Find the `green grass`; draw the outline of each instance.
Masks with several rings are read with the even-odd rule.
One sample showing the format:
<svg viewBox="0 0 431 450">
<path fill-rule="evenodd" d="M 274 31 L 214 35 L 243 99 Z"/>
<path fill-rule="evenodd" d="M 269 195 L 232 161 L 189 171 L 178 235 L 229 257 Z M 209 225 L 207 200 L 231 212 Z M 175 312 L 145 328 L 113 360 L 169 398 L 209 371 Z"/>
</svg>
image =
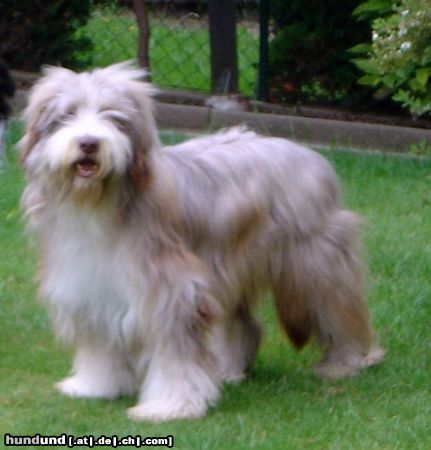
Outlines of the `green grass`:
<svg viewBox="0 0 431 450">
<path fill-rule="evenodd" d="M 195 20 L 188 20 L 183 23 L 181 19 L 163 18 L 152 15 L 150 17 L 151 32 L 150 45 L 151 75 L 153 83 L 161 87 L 170 87 L 201 91 L 210 91 L 209 36 L 205 19 Z M 87 24 L 78 32 L 91 39 L 93 44 L 92 59 L 92 67 L 99 67 L 126 60 L 136 58 L 138 49 L 138 29 L 134 15 L 129 12 L 107 8 L 96 8 Z M 258 37 L 240 23 L 237 30 L 238 44 L 239 84 L 241 93 L 253 96 L 257 85 Z"/>
<path fill-rule="evenodd" d="M 160 424 L 134 423 L 126 418 L 125 409 L 134 404 L 135 399 L 130 397 L 114 401 L 77 400 L 61 397 L 53 388 L 54 383 L 66 375 L 70 367 L 70 354 L 54 341 L 46 312 L 36 299 L 35 258 L 26 241 L 17 205 L 23 184 L 22 176 L 9 147 L 10 164 L 0 175 L 0 420 L 0 433 L 57 435 L 63 433 L 78 435 L 125 435 L 158 436 L 173 435 L 177 449 L 276 449 L 340 449 L 426 450 L 431 448 L 431 394 L 430 390 L 431 358 L 430 322 L 431 306 L 431 162 L 426 160 L 355 154 L 334 151 L 324 152 L 335 166 L 343 184 L 347 205 L 364 216 L 363 234 L 369 257 L 369 303 L 382 343 L 387 348 L 387 357 L 383 364 L 349 380 L 334 382 L 322 381 L 314 377 L 311 367 L 319 355 L 310 347 L 298 355 L 290 348 L 276 324 L 271 305 L 264 306 L 261 311 L 266 330 L 264 342 L 249 378 L 240 385 L 224 387 L 221 402 L 202 420 L 182 421 Z M 10 144 L 18 139 L 20 129 L 15 126 Z"/>
</svg>

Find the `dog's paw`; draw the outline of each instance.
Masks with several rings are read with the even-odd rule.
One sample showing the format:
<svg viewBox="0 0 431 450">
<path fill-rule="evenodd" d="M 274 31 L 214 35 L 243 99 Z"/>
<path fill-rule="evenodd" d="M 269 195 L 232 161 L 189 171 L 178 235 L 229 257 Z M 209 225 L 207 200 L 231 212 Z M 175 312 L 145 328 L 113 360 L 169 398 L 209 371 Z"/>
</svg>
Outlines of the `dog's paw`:
<svg viewBox="0 0 431 450">
<path fill-rule="evenodd" d="M 63 394 L 70 397 L 97 398 L 102 398 L 111 399 L 120 396 L 120 391 L 109 386 L 103 386 L 101 383 L 97 385 L 81 378 L 77 376 L 73 376 L 56 383 L 55 387 L 58 391 Z"/>
<path fill-rule="evenodd" d="M 371 348 L 371 349 L 364 359 L 364 366 L 366 367 L 375 365 L 381 362 L 384 358 L 385 352 L 383 348 L 377 345 Z"/>
<path fill-rule="evenodd" d="M 232 372 L 228 373 L 223 373 L 220 375 L 220 379 L 224 382 L 228 384 L 240 384 L 246 377 L 245 373 L 241 373 Z"/>
<path fill-rule="evenodd" d="M 197 407 L 196 405 L 186 404 L 179 406 L 175 406 L 163 402 L 153 401 L 140 404 L 127 410 L 128 417 L 137 421 L 146 421 L 157 422 L 184 419 L 194 419 L 203 417 L 206 413 L 206 406 Z"/>
<path fill-rule="evenodd" d="M 314 367 L 315 374 L 321 378 L 333 379 L 346 378 L 353 376 L 357 374 L 359 370 L 359 368 L 355 366 L 350 366 L 346 364 L 331 362 L 320 362 Z"/>
<path fill-rule="evenodd" d="M 325 358 L 315 366 L 315 372 L 319 377 L 333 379 L 344 378 L 356 375 L 360 370 L 377 364 L 383 360 L 384 356 L 384 350 L 380 347 L 376 345 L 370 349 L 370 351 L 365 356 L 361 355 L 351 355 L 347 358 L 335 358 L 333 357 Z"/>
<path fill-rule="evenodd" d="M 71 377 L 63 380 L 55 384 L 55 388 L 61 393 L 68 396 L 73 397 L 92 397 L 90 389 L 85 385 L 76 377 Z"/>
</svg>

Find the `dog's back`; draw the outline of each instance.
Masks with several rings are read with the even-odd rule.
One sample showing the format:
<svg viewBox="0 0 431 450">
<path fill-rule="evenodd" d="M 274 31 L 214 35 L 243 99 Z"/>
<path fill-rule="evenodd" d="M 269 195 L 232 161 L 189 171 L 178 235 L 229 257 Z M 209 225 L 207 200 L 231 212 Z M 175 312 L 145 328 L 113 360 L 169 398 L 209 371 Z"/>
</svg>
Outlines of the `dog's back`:
<svg viewBox="0 0 431 450">
<path fill-rule="evenodd" d="M 337 179 L 331 166 L 321 155 L 300 145 L 284 139 L 264 137 L 242 128 L 234 128 L 222 134 L 189 140 L 183 144 L 165 147 L 165 152 L 176 176 L 179 192 L 180 202 L 189 226 L 191 239 L 198 239 L 201 233 L 210 234 L 220 244 L 231 245 L 233 237 L 243 240 L 251 228 L 260 227 L 275 231 L 277 225 L 292 237 L 304 238 L 313 233 L 316 227 L 321 227 L 330 215 L 332 210 L 340 207 L 340 194 Z"/>
</svg>

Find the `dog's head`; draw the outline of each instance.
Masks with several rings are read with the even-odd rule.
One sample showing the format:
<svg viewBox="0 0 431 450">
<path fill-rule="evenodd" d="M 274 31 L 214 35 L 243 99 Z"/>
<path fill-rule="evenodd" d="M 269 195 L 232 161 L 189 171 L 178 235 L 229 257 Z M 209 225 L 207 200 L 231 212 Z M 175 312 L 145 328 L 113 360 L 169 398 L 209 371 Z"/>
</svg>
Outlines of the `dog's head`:
<svg viewBox="0 0 431 450">
<path fill-rule="evenodd" d="M 26 125 L 26 132 L 20 144 L 22 162 L 28 174 L 33 177 L 43 178 L 48 183 L 54 183 L 63 191 L 75 194 L 82 198 L 93 192 L 102 192 L 105 185 L 111 180 L 127 179 L 138 189 L 148 182 L 149 175 L 148 162 L 151 151 L 159 145 L 152 109 L 151 95 L 152 89 L 149 84 L 139 81 L 146 73 L 123 63 L 90 72 L 78 73 L 62 68 L 46 68 L 42 77 L 31 92 L 28 106 L 24 114 Z"/>
</svg>

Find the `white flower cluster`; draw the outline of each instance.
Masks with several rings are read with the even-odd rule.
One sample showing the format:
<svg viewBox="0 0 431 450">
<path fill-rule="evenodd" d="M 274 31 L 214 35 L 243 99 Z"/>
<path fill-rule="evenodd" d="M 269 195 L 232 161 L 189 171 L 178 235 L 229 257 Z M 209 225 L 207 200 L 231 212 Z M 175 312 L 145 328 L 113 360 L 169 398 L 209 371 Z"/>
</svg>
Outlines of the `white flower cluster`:
<svg viewBox="0 0 431 450">
<path fill-rule="evenodd" d="M 393 61 L 396 63 L 402 58 L 413 57 L 406 53 L 423 52 L 424 47 L 431 45 L 431 11 L 429 0 L 402 0 L 400 5 L 395 8 L 395 14 L 383 19 L 378 19 L 374 22 L 372 36 L 373 53 L 377 60 Z"/>
<path fill-rule="evenodd" d="M 430 0 L 401 0 L 394 8 L 394 13 L 386 17 L 376 19 L 373 23 L 371 56 L 369 60 L 370 67 L 374 67 L 372 74 L 373 85 L 377 85 L 376 76 L 380 80 L 379 84 L 384 86 L 394 93 L 393 98 L 408 106 L 413 113 L 420 114 L 431 111 L 431 5 Z"/>
</svg>

